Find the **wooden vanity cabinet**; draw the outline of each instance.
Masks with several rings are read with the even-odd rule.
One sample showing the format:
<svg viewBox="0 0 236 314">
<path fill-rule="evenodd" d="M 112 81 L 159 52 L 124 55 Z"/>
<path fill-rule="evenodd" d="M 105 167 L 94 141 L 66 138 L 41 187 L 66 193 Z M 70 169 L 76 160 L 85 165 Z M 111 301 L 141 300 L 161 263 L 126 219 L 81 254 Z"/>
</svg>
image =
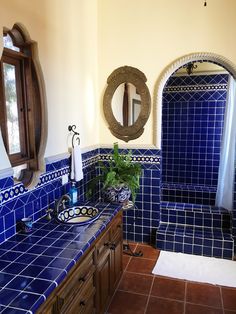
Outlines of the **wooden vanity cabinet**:
<svg viewBox="0 0 236 314">
<path fill-rule="evenodd" d="M 96 244 L 95 256 L 96 260 L 96 277 L 95 275 L 97 293 L 96 294 L 96 313 L 103 314 L 105 310 L 109 303 L 109 301 L 113 294 L 116 286 L 121 276 L 123 268 L 122 267 L 122 260 L 123 238 L 122 218 L 122 214 L 120 212 L 114 219 L 110 227 Z"/>
<path fill-rule="evenodd" d="M 115 290 L 115 288 L 122 274 L 122 257 L 123 239 L 122 216 L 122 212 L 119 212 L 86 253 L 82 260 L 75 265 L 63 282 L 56 288 L 44 304 L 39 309 L 37 313 L 52 314 L 104 314 L 104 313 Z"/>
</svg>

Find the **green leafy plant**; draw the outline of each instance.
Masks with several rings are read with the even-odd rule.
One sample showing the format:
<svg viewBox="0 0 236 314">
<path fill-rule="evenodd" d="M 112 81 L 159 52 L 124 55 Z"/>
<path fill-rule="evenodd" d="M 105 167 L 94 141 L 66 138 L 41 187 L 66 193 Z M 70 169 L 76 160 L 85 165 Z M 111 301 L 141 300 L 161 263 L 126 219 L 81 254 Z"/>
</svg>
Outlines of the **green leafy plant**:
<svg viewBox="0 0 236 314">
<path fill-rule="evenodd" d="M 87 196 L 91 196 L 93 193 L 98 182 L 100 181 L 103 185 L 102 190 L 110 187 L 114 187 L 124 186 L 128 187 L 131 191 L 132 195 L 132 201 L 135 202 L 137 192 L 140 187 L 139 181 L 142 170 L 140 165 L 142 164 L 131 162 L 132 152 L 130 151 L 126 154 L 119 154 L 119 150 L 118 143 L 114 143 L 112 158 L 106 164 L 100 161 L 99 163 L 101 174 L 90 181 Z"/>
</svg>

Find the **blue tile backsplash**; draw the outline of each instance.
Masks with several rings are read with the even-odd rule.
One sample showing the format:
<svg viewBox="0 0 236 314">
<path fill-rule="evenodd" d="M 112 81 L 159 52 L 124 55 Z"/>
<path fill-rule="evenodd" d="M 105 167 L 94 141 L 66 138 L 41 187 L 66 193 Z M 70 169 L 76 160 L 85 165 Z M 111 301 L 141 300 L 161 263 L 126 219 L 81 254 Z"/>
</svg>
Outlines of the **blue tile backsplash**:
<svg viewBox="0 0 236 314">
<path fill-rule="evenodd" d="M 169 79 L 165 87 L 163 94 L 162 123 L 162 184 L 163 200 L 168 201 L 190 203 L 196 203 L 210 205 L 214 205 L 218 176 L 218 172 L 221 142 L 224 120 L 224 114 L 227 90 L 228 74 L 216 74 L 212 75 L 173 76 Z"/>
<path fill-rule="evenodd" d="M 124 238 L 130 240 L 157 244 L 161 249 L 181 250 L 185 252 L 210 256 L 214 253 L 214 256 L 228 258 L 232 258 L 232 248 L 233 242 L 228 231 L 223 236 L 220 230 L 207 230 L 203 228 L 224 228 L 236 230 L 236 211 L 232 212 L 232 217 L 220 209 L 213 209 L 210 205 L 181 203 L 161 201 L 161 151 L 157 149 L 132 149 L 133 160 L 142 164 L 143 174 L 140 179 L 141 187 L 137 196 L 135 209 L 124 211 Z M 20 184 L 14 185 L 12 178 L 1 179 L 0 196 L 1 201 L 0 214 L 0 243 L 17 233 L 16 224 L 23 216 L 32 216 L 35 222 L 44 215 L 47 208 L 54 206 L 55 202 L 62 194 L 67 193 L 70 187 L 70 183 L 62 185 L 61 180 L 62 175 L 70 172 L 70 161 L 68 157 L 59 161 L 47 164 L 46 171 L 41 177 L 38 186 L 30 192 Z M 100 148 L 82 154 L 84 174 L 84 179 L 78 183 L 78 193 L 80 202 L 85 200 L 86 186 L 90 179 L 99 173 L 98 160 L 108 160 L 112 152 L 111 148 Z M 30 249 L 25 247 L 14 248 L 15 259 L 17 259 L 17 254 L 28 249 L 25 259 L 30 261 L 32 254 L 40 254 L 41 245 Z M 42 228 L 31 235 L 31 241 L 38 241 L 38 237 L 44 237 L 47 232 Z M 64 258 L 70 258 L 76 248 L 70 247 L 68 251 L 63 251 Z M 72 241 L 73 234 L 69 233 L 62 236 L 59 241 Z M 199 231 L 190 239 L 191 227 L 193 230 L 196 222 Z M 196 234 L 200 239 L 198 244 L 190 243 Z M 179 235 L 173 237 L 171 224 L 175 224 L 175 230 Z M 57 239 L 58 235 L 54 230 L 50 235 L 50 239 Z M 47 262 L 45 258 L 44 261 L 34 261 L 39 266 Z M 93 199 L 101 199 L 102 195 L 98 192 Z M 6 182 L 11 182 L 11 184 L 6 187 Z M 122 154 L 128 150 L 121 149 Z M 219 246 L 220 240 L 223 245 Z M 200 241 L 202 245 L 199 249 Z M 203 243 L 207 243 L 207 247 Z"/>
</svg>

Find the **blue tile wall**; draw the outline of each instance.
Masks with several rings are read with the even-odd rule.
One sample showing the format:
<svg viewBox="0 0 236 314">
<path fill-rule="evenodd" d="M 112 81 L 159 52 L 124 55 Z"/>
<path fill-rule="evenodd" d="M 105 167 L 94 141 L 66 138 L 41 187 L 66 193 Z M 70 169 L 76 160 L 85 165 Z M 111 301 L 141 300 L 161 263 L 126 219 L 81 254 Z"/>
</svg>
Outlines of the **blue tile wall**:
<svg viewBox="0 0 236 314">
<path fill-rule="evenodd" d="M 0 243 L 4 241 L 16 233 L 16 226 L 18 221 L 25 216 L 32 216 L 33 220 L 35 221 L 44 216 L 47 208 L 54 207 L 56 201 L 60 196 L 69 191 L 70 183 L 62 186 L 61 179 L 62 175 L 70 173 L 70 159 L 68 158 L 53 163 L 47 164 L 45 173 L 41 175 L 39 183 L 35 189 L 29 191 L 21 184 L 14 185 L 13 177 L 2 179 L 0 183 Z M 141 180 L 141 189 L 137 196 L 136 206 L 135 210 L 126 211 L 124 215 L 124 237 L 130 240 L 142 242 L 150 242 L 152 237 L 154 238 L 156 229 L 159 223 L 160 211 L 160 150 L 156 149 L 132 149 L 133 161 L 142 163 L 143 173 Z M 86 198 L 86 191 L 88 182 L 95 176 L 99 174 L 98 160 L 105 161 L 109 159 L 113 149 L 105 148 L 101 148 L 82 154 L 84 179 L 77 184 L 78 190 L 79 200 L 84 201 Z M 102 196 L 99 191 L 93 196 L 93 200 L 101 199 Z M 126 153 L 129 151 L 124 149 L 120 153 Z"/>
<path fill-rule="evenodd" d="M 62 160 L 52 163 L 46 165 L 46 171 L 40 177 L 38 185 L 33 190 L 28 190 L 21 184 L 15 184 L 12 177 L 5 178 L 0 180 L 0 243 L 4 241 L 16 233 L 17 229 L 17 223 L 24 217 L 32 216 L 34 222 L 45 215 L 46 209 L 55 207 L 55 201 L 62 195 L 69 191 L 71 184 L 70 182 L 62 186 L 61 177 L 65 174 L 69 174 L 70 170 L 70 157 Z M 85 198 L 86 189 L 88 181 L 97 174 L 97 170 L 95 166 L 98 159 L 98 149 L 82 154 L 84 177 L 84 179 L 77 183 L 79 200 L 83 201 Z M 98 198 L 98 195 L 93 196 Z"/>
<path fill-rule="evenodd" d="M 132 149 L 132 160 L 135 162 L 140 162 L 142 165 L 142 176 L 140 179 L 140 191 L 137 195 L 136 202 L 136 208 L 124 212 L 124 238 L 133 241 L 149 243 L 155 241 L 156 230 L 158 226 L 160 218 L 160 150 L 156 149 Z M 100 151 L 100 158 L 102 161 L 109 159 L 113 149 L 106 149 L 102 148 Z M 128 149 L 119 149 L 120 153 L 127 153 Z"/>
<path fill-rule="evenodd" d="M 162 181 L 165 185 L 163 192 L 164 200 L 200 203 L 211 205 L 214 204 L 215 195 L 217 183 L 220 151 L 222 130 L 223 130 L 224 114 L 227 89 L 228 74 L 220 74 L 216 75 L 209 75 L 185 76 L 171 77 L 167 83 L 163 93 L 162 124 Z M 179 190 L 184 190 L 181 196 Z M 183 186 L 179 189 L 178 184 Z"/>
</svg>

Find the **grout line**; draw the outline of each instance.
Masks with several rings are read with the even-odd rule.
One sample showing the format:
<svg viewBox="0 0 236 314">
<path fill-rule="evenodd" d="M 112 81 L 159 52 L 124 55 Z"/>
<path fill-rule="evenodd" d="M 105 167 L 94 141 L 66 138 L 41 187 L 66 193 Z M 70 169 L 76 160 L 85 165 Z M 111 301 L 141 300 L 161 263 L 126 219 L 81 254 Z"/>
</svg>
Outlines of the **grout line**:
<svg viewBox="0 0 236 314">
<path fill-rule="evenodd" d="M 151 295 L 151 293 L 153 286 L 155 278 L 155 276 L 153 276 L 152 282 L 149 293 L 146 305 L 144 312 L 144 314 L 148 311 L 147 310 L 149 302 Z"/>
<path fill-rule="evenodd" d="M 223 298 L 222 291 L 222 287 L 220 286 L 219 288 L 220 290 L 221 302 L 223 313 L 224 314 L 225 312 Z"/>
<path fill-rule="evenodd" d="M 124 273 L 125 273 L 128 266 L 131 260 L 131 257 L 129 257 L 129 259 L 124 269 L 123 268 L 123 272 L 122 277 Z M 123 257 L 122 258 L 123 260 Z M 123 262 L 123 261 L 122 260 L 122 262 Z"/>
<path fill-rule="evenodd" d="M 197 305 L 203 307 L 210 308 L 208 309 L 213 309 L 222 310 L 222 308 L 220 307 L 212 306 L 204 304 L 198 303 L 186 302 L 186 304 Z"/>
<path fill-rule="evenodd" d="M 142 273 L 134 272 L 126 270 L 125 272 L 127 273 L 131 273 L 134 274 L 147 276 L 152 277 L 156 276 L 155 275 L 147 273 Z"/>
<path fill-rule="evenodd" d="M 186 308 L 187 296 L 187 281 L 185 281 L 185 289 L 184 302 L 184 313 L 183 314 L 187 313 L 186 312 Z"/>
</svg>

